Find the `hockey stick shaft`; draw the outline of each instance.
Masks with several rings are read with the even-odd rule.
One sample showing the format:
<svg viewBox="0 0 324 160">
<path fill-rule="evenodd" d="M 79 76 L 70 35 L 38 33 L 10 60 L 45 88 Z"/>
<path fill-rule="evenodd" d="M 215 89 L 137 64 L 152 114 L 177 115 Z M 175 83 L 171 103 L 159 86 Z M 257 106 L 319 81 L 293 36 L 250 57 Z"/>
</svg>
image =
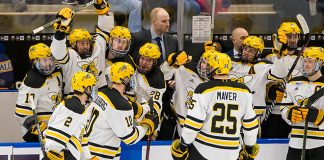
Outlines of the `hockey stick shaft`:
<svg viewBox="0 0 324 160">
<path fill-rule="evenodd" d="M 41 149 L 44 157 L 48 157 L 47 156 L 45 149 L 44 142 L 42 134 L 39 123 L 37 115 L 36 108 L 33 98 L 34 97 L 30 97 L 30 101 L 33 113 L 33 115 L 34 119 L 38 134 L 38 138 L 40 143 Z"/>
<path fill-rule="evenodd" d="M 297 57 L 294 62 L 287 75 L 286 79 L 285 79 L 286 81 L 290 79 L 290 77 L 298 62 L 309 42 L 310 41 L 309 28 L 306 21 L 302 15 L 300 14 L 299 14 L 296 16 L 299 23 L 300 24 L 303 31 L 304 36 L 305 34 L 305 39 L 307 39 L 306 43 L 303 46 L 297 55 Z"/>
<path fill-rule="evenodd" d="M 55 23 L 61 20 L 61 18 L 57 18 L 37 28 L 32 31 L 32 34 L 36 34 L 42 31 L 46 28 L 53 25 Z M 94 5 L 94 0 L 91 1 L 85 4 L 80 6 L 73 10 L 74 13 L 76 13 L 92 5 L 93 3 Z"/>
</svg>

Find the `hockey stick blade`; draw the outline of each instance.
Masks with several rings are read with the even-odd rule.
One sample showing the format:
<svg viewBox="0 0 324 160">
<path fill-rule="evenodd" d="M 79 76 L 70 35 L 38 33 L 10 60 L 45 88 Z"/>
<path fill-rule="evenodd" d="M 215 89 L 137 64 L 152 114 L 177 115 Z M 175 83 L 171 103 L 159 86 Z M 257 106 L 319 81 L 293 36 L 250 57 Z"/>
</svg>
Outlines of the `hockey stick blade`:
<svg viewBox="0 0 324 160">
<path fill-rule="evenodd" d="M 55 23 L 61 20 L 61 18 L 57 18 L 37 28 L 32 31 L 32 34 L 36 34 L 42 31 L 46 28 L 53 25 Z M 85 4 L 80 6 L 73 10 L 74 13 L 80 12 L 79 11 L 84 9 L 94 4 L 94 0 L 91 1 Z"/>
<path fill-rule="evenodd" d="M 303 34 L 308 34 L 309 32 L 309 28 L 306 21 L 302 15 L 300 14 L 299 14 L 295 17 L 297 17 L 297 19 L 300 24 L 303 31 Z"/>
</svg>

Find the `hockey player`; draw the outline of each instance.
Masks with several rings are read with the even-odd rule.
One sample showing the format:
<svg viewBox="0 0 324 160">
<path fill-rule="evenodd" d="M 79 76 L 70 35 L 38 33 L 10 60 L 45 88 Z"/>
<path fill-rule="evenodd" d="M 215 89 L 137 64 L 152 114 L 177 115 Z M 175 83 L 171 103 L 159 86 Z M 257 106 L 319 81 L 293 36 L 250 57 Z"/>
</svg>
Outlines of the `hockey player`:
<svg viewBox="0 0 324 160">
<path fill-rule="evenodd" d="M 110 18 L 107 14 L 109 10 L 109 3 L 103 0 L 95 0 L 94 8 L 96 8 L 98 15 L 98 21 L 97 30 L 98 36 L 95 38 L 92 37 L 89 32 L 85 29 L 76 29 L 72 30 L 69 36 L 70 40 L 71 47 L 67 48 L 66 45 L 66 39 L 65 34 L 69 31 L 72 20 L 74 14 L 70 8 L 64 8 L 58 12 L 58 16 L 62 19 L 54 24 L 55 35 L 51 45 L 51 49 L 54 56 L 61 65 L 64 75 L 63 80 L 65 84 L 64 89 L 64 96 L 73 94 L 70 81 L 74 73 L 78 71 L 83 71 L 91 73 L 96 77 L 97 81 L 97 87 L 100 88 L 107 85 L 103 72 L 105 67 L 105 55 L 108 37 L 105 33 L 109 32 L 113 26 L 108 25 L 114 23 L 109 23 Z"/>
<path fill-rule="evenodd" d="M 295 60 L 299 51 L 297 48 L 297 44 L 299 40 L 301 31 L 297 24 L 292 20 L 285 20 L 280 26 L 278 30 L 278 40 L 274 39 L 274 47 L 270 53 L 265 57 L 272 62 L 276 61 L 280 58 L 282 58 L 283 64 L 281 67 L 280 71 L 285 73 L 287 75 Z M 263 115 L 265 116 L 269 116 L 267 120 L 262 122 L 262 138 L 287 138 L 291 128 L 281 117 L 280 104 L 283 98 L 285 87 L 285 81 L 280 82 L 276 81 L 272 81 L 267 84 L 267 104 L 268 110 L 272 110 L 270 115 Z M 290 77 L 285 77 L 286 80 L 302 75 L 301 68 L 302 68 L 301 64 L 301 60 L 299 60 Z M 281 50 L 282 48 L 287 48 Z"/>
<path fill-rule="evenodd" d="M 38 44 L 31 46 L 29 50 L 29 57 L 32 64 L 32 68 L 27 73 L 19 89 L 18 98 L 16 104 L 15 115 L 19 120 L 22 130 L 23 135 L 23 139 L 27 142 L 37 142 L 38 140 L 36 126 L 34 121 L 32 109 L 30 103 L 30 98 L 33 98 L 34 102 L 35 102 L 37 115 L 40 125 L 41 131 L 44 131 L 46 129 L 48 121 L 52 113 L 56 106 L 60 103 L 62 96 L 62 73 L 60 69 L 55 66 L 55 60 L 51 52 L 50 48 L 46 45 L 42 43 L 38 43 Z"/>
<path fill-rule="evenodd" d="M 219 53 L 212 56 L 207 62 L 206 69 L 201 68 L 211 80 L 207 82 L 199 84 L 196 88 L 190 103 L 187 103 L 188 112 L 185 121 L 184 127 L 181 134 L 181 138 L 172 142 L 171 149 L 172 157 L 176 160 L 238 160 L 240 149 L 240 132 L 242 128 L 244 136 L 244 145 L 242 155 L 246 156 L 246 158 L 253 159 L 257 156 L 259 148 L 256 142 L 258 127 L 258 120 L 252 106 L 252 95 L 248 87 L 243 84 L 231 81 L 228 76 L 231 66 L 231 60 L 229 56 L 223 53 Z"/>
<path fill-rule="evenodd" d="M 204 82 L 208 80 L 206 76 L 204 71 L 200 70 L 202 65 L 205 70 L 208 59 L 214 55 L 220 53 L 212 49 L 207 49 L 201 56 L 198 64 L 192 61 L 191 60 L 191 56 L 188 56 L 183 50 L 178 53 L 173 53 L 168 56 L 168 61 L 163 63 L 161 67 L 166 79 L 168 79 L 174 76 L 175 84 L 175 91 L 171 101 L 173 109 L 176 112 L 178 121 L 177 122 L 177 131 L 180 136 L 181 130 L 184 124 L 184 120 L 187 114 L 187 110 L 189 109 L 184 106 L 191 106 L 191 100 L 195 89 L 199 84 Z"/>
<path fill-rule="evenodd" d="M 96 92 L 95 86 L 96 82 L 96 78 L 91 74 L 86 72 L 78 71 L 72 76 L 71 83 L 74 95 L 62 101 L 57 107 L 53 113 L 49 121 L 48 125 L 48 129 L 44 132 L 46 140 L 45 146 L 48 159 L 63 160 L 77 160 L 81 159 L 82 151 L 81 142 L 87 118 L 85 115 L 86 106 L 90 103 Z"/>
<path fill-rule="evenodd" d="M 115 26 L 109 33 L 110 37 L 109 42 L 109 49 L 107 49 L 106 53 L 106 57 L 105 74 L 108 85 L 109 86 L 113 85 L 110 79 L 111 79 L 109 74 L 111 65 L 116 62 L 126 62 L 130 64 L 136 69 L 136 65 L 133 59 L 128 53 L 131 41 L 131 35 L 129 29 L 125 27 L 119 26 Z"/>
<path fill-rule="evenodd" d="M 125 98 L 125 92 L 126 88 L 132 87 L 132 80 L 134 73 L 134 69 L 130 64 L 123 62 L 116 62 L 111 67 L 110 72 L 112 83 L 113 81 L 112 88 L 105 88 L 100 90 L 97 98 L 90 106 L 87 111 L 91 113 L 88 127 L 86 131 L 88 135 L 90 153 L 96 156 L 100 159 L 119 159 L 121 151 L 120 145 L 121 141 L 128 145 L 137 143 L 143 136 L 152 134 L 159 124 L 159 119 L 157 115 L 147 113 L 141 121 L 138 126 L 134 126 L 134 116 L 138 114 L 140 107 L 131 105 Z"/>
<path fill-rule="evenodd" d="M 282 103 L 285 105 L 281 113 L 282 117 L 288 124 L 292 126 L 291 135 L 287 157 L 287 160 L 291 160 L 300 159 L 301 155 L 301 151 L 303 146 L 303 140 L 305 121 L 307 116 L 308 122 L 307 138 L 306 149 L 306 160 L 319 160 L 324 159 L 323 150 L 324 152 L 324 142 L 323 137 L 324 133 L 323 128 L 324 130 L 324 116 L 324 96 L 315 101 L 310 108 L 305 108 L 308 102 L 308 98 L 324 86 L 324 78 L 320 71 L 321 66 L 323 66 L 324 56 L 324 49 L 320 47 L 309 47 L 311 48 L 306 48 L 303 54 L 303 71 L 303 76 L 299 76 L 292 79 L 289 82 L 286 86 L 286 95 Z"/>
</svg>

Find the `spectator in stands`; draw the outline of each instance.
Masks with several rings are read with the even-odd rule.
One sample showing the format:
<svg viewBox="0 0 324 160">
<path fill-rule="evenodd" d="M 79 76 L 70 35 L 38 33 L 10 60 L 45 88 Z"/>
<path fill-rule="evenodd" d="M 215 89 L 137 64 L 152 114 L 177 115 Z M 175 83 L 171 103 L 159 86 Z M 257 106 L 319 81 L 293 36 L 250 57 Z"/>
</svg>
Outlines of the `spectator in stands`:
<svg viewBox="0 0 324 160">
<path fill-rule="evenodd" d="M 128 21 L 128 27 L 132 33 L 141 31 L 142 29 L 142 21 L 141 17 L 142 1 L 140 0 L 108 0 L 108 2 L 114 7 L 111 7 L 111 11 L 114 12 L 120 12 L 124 14 L 129 14 Z"/>
<path fill-rule="evenodd" d="M 1 42 L 0 44 L 0 89 L 9 89 L 13 87 L 14 77 L 13 73 L 13 69 L 11 61 L 7 55 L 5 53 L 5 47 Z"/>
<path fill-rule="evenodd" d="M 225 52 L 233 59 L 234 58 L 240 58 L 241 50 L 240 52 L 242 45 L 242 43 L 245 38 L 249 36 L 248 32 L 243 28 L 238 27 L 240 28 L 235 28 L 232 32 L 232 39 L 233 45 L 233 49 L 228 51 L 229 52 Z"/>
</svg>

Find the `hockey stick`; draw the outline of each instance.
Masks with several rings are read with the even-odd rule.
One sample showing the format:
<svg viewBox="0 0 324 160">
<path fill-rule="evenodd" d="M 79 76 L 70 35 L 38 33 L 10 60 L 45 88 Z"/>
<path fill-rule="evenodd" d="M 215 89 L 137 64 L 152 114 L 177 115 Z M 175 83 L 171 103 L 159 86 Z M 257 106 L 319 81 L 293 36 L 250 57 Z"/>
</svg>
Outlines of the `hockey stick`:
<svg viewBox="0 0 324 160">
<path fill-rule="evenodd" d="M 153 104 L 154 106 L 153 98 L 150 96 L 148 92 L 138 85 L 137 84 L 134 88 L 134 92 L 139 95 L 147 101 L 150 108 L 150 111 L 152 114 L 154 109 Z M 149 160 L 150 147 L 151 137 L 153 135 L 148 135 L 147 140 L 146 156 L 145 160 Z"/>
<path fill-rule="evenodd" d="M 287 75 L 285 79 L 286 83 L 290 78 L 290 77 L 298 62 L 303 53 L 309 42 L 310 41 L 309 28 L 306 21 L 302 15 L 300 14 L 299 14 L 296 16 L 298 21 L 301 26 L 304 36 L 305 34 L 305 39 L 307 40 L 305 44 L 303 45 L 301 49 L 297 55 L 297 57 L 294 62 Z"/>
<path fill-rule="evenodd" d="M 32 31 L 32 34 L 36 34 L 48 27 L 61 20 L 60 16 L 59 18 L 57 18 L 37 28 Z M 94 0 L 91 1 L 85 4 L 80 6 L 73 10 L 74 13 L 80 12 L 79 11 L 84 9 L 94 4 Z"/>
<path fill-rule="evenodd" d="M 44 142 L 41 130 L 39 124 L 39 122 L 37 116 L 36 107 L 32 96 L 30 99 L 31 106 L 33 113 L 33 115 L 34 119 L 38 134 L 38 138 L 41 146 L 41 151 L 42 149 L 43 156 L 47 158 L 47 155 L 45 149 Z"/>
<path fill-rule="evenodd" d="M 312 104 L 316 102 L 316 100 L 317 100 L 323 96 L 324 96 L 324 87 L 322 88 L 321 89 L 317 91 L 312 95 L 308 98 L 308 101 L 306 105 L 307 108 L 311 107 Z M 303 146 L 301 156 L 301 160 L 305 160 L 306 148 L 306 143 L 308 126 L 308 117 L 307 115 L 305 122 L 304 130 L 303 141 Z"/>
</svg>

